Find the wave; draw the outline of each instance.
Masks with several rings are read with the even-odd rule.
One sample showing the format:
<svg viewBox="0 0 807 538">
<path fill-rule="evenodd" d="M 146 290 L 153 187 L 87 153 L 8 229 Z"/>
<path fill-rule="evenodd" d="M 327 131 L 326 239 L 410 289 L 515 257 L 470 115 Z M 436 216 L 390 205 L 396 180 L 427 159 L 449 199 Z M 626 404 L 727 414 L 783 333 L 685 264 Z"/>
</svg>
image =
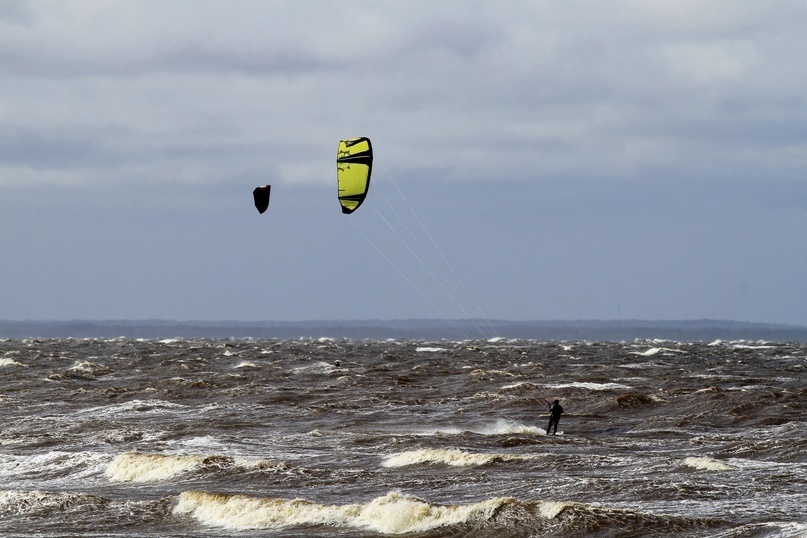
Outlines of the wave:
<svg viewBox="0 0 807 538">
<path fill-rule="evenodd" d="M 99 474 L 104 465 L 109 461 L 109 455 L 91 452 L 80 452 L 50 451 L 50 452 L 32 455 L 25 455 L 5 454 L 0 457 L 0 477 L 6 481 L 36 478 L 52 480 L 69 476 L 73 478 L 84 478 Z"/>
<path fill-rule="evenodd" d="M 85 360 L 76 361 L 68 370 L 92 376 L 100 376 L 109 374 L 113 372 L 113 369 L 107 366 L 101 365 Z"/>
<path fill-rule="evenodd" d="M 503 504 L 510 501 L 505 497 L 464 505 L 436 505 L 399 492 L 392 492 L 363 504 L 333 505 L 324 505 L 300 499 L 258 498 L 240 495 L 230 495 L 193 491 L 182 492 L 174 510 L 174 514 L 188 514 L 204 525 L 235 530 L 277 529 L 289 527 L 323 525 L 364 529 L 386 534 L 402 534 L 427 531 L 476 521 L 481 522 L 491 518 Z"/>
<path fill-rule="evenodd" d="M 469 433 L 492 436 L 521 434 L 528 435 L 544 435 L 544 429 L 534 426 L 530 426 L 514 420 L 509 420 L 501 419 L 492 423 L 463 427 L 441 428 L 420 432 L 421 435 L 459 435 Z"/>
<path fill-rule="evenodd" d="M 141 417 L 147 414 L 152 414 L 156 415 L 176 413 L 189 413 L 192 409 L 190 406 L 159 399 L 133 399 L 125 402 L 82 409 L 79 413 L 83 415 L 87 415 L 95 417 L 121 417 L 130 416 Z"/>
<path fill-rule="evenodd" d="M 529 459 L 531 456 L 504 454 L 471 453 L 455 449 L 420 449 L 400 453 L 386 458 L 382 464 L 385 467 L 402 467 L 423 464 L 440 464 L 458 467 L 480 466 L 509 461 Z"/>
<path fill-rule="evenodd" d="M 615 383 L 605 383 L 583 382 L 572 382 L 572 383 L 549 385 L 545 385 L 545 388 L 554 389 L 581 388 L 593 391 L 624 390 L 632 388 L 626 385 Z"/>
<path fill-rule="evenodd" d="M 631 392 L 618 396 L 615 401 L 616 405 L 621 408 L 636 408 L 655 405 L 664 401 L 664 399 L 653 394 L 648 395 L 641 393 L 635 393 Z"/>
<path fill-rule="evenodd" d="M 317 361 L 312 364 L 298 367 L 291 369 L 291 373 L 295 375 L 311 373 L 330 373 L 338 369 L 334 364 L 333 364 L 322 361 Z"/>
<path fill-rule="evenodd" d="M 684 465 L 700 470 L 713 471 L 722 471 L 737 470 L 738 467 L 707 457 L 689 457 L 684 460 Z"/>
<path fill-rule="evenodd" d="M 398 491 L 393 491 L 364 503 L 340 505 L 326 505 L 302 499 L 265 498 L 198 491 L 186 491 L 181 494 L 173 512 L 177 516 L 189 516 L 205 526 L 238 531 L 267 530 L 322 526 L 363 530 L 392 535 L 434 532 L 479 536 L 511 537 L 549 533 L 553 535 L 589 535 L 601 532 L 605 535 L 645 535 L 659 532 L 671 535 L 684 533 L 696 527 L 714 528 L 726 523 L 720 520 L 690 519 L 679 516 L 663 516 L 635 510 L 611 508 L 574 502 L 552 501 L 521 501 L 507 497 L 498 497 L 466 504 L 435 504 Z"/>
<path fill-rule="evenodd" d="M 139 500 L 120 498 L 109 498 L 89 493 L 71 492 L 0 490 L 0 533 L 4 536 L 121 536 L 120 529 L 154 525 L 172 516 L 172 508 L 176 501 L 176 497 Z"/>
<path fill-rule="evenodd" d="M 285 464 L 264 460 L 252 460 L 216 455 L 203 456 L 197 455 L 167 455 L 131 452 L 118 455 L 108 466 L 105 472 L 106 477 L 113 482 L 130 482 L 137 483 L 167 481 L 177 477 L 196 473 L 213 472 L 225 474 L 260 471 L 273 471 L 286 469 Z"/>
<path fill-rule="evenodd" d="M 116 457 L 108 467 L 105 474 L 111 480 L 117 482 L 149 482 L 167 480 L 185 473 L 199 466 L 205 459 L 200 456 L 171 456 L 152 454 L 126 453 Z"/>
<path fill-rule="evenodd" d="M 516 374 L 502 370 L 493 369 L 489 370 L 481 369 L 475 369 L 469 373 L 474 377 L 483 379 L 488 378 L 492 379 L 498 377 L 516 377 Z"/>
<path fill-rule="evenodd" d="M 57 493 L 41 491 L 0 490 L 0 514 L 7 517 L 12 515 L 43 516 L 56 512 L 61 513 L 67 511 L 86 511 L 90 509 L 101 509 L 109 505 L 109 500 L 95 495 L 76 493 Z"/>
<path fill-rule="evenodd" d="M 675 353 L 682 354 L 687 352 L 684 350 L 676 349 L 661 347 L 653 347 L 641 352 L 631 352 L 630 354 L 647 357 L 656 356 L 654 355 L 669 353 Z M 660 340 L 655 342 L 661 342 Z"/>
</svg>

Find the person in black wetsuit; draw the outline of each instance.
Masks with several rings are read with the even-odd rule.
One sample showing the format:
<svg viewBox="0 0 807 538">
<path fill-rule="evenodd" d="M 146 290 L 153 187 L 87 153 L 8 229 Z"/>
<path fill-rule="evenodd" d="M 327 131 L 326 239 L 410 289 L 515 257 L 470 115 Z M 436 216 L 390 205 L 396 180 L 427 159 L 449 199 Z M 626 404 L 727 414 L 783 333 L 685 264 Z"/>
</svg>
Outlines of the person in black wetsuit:
<svg viewBox="0 0 807 538">
<path fill-rule="evenodd" d="M 549 436 L 550 430 L 554 425 L 553 435 L 557 433 L 557 429 L 561 415 L 563 412 L 563 407 L 559 404 L 559 400 L 554 400 L 553 405 L 549 408 L 550 416 L 549 423 L 546 432 Z"/>
</svg>

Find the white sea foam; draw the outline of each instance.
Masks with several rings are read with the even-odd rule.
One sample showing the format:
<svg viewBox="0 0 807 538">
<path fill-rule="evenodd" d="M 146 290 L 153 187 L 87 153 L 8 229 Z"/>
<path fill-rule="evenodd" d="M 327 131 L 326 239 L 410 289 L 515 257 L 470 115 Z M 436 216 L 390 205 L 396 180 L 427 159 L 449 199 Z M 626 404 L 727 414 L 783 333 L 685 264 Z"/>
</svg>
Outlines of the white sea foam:
<svg viewBox="0 0 807 538">
<path fill-rule="evenodd" d="M 85 360 L 86 361 L 78 361 L 69 369 L 71 370 L 81 372 L 90 372 L 94 369 L 96 365 L 90 362 Z"/>
<path fill-rule="evenodd" d="M 335 366 L 329 363 L 322 361 L 317 361 L 313 363 L 305 366 L 293 368 L 290 373 L 296 374 L 319 373 L 327 373 L 333 371 L 335 368 Z"/>
<path fill-rule="evenodd" d="M 737 470 L 737 467 L 708 457 L 689 457 L 684 460 L 684 464 L 699 470 L 714 471 L 722 471 Z"/>
<path fill-rule="evenodd" d="M 163 414 L 173 412 L 190 410 L 189 406 L 158 399 L 153 399 L 139 400 L 140 399 L 110 405 L 88 408 L 81 411 L 81 414 L 99 416 L 120 416 L 132 414 L 137 414 L 137 416 L 142 416 L 146 414 Z"/>
<path fill-rule="evenodd" d="M 469 432 L 482 435 L 514 435 L 518 434 L 539 435 L 544 433 L 543 429 L 533 426 L 529 426 L 517 421 L 511 420 L 501 419 L 492 423 L 462 427 L 457 427 L 439 428 L 420 432 L 421 435 L 457 435 Z"/>
<path fill-rule="evenodd" d="M 29 455 L 6 454 L 0 457 L 0 477 L 6 480 L 41 478 L 69 476 L 73 479 L 97 475 L 109 461 L 109 455 L 92 452 L 77 452 L 52 451 L 44 453 Z"/>
<path fill-rule="evenodd" d="M 653 356 L 663 351 L 659 348 L 655 347 L 647 350 L 643 352 L 636 352 L 635 354 L 643 356 Z"/>
<path fill-rule="evenodd" d="M 446 351 L 445 350 L 444 348 L 434 347 L 417 347 L 415 351 L 420 353 L 421 352 L 430 352 L 430 353 Z"/>
<path fill-rule="evenodd" d="M 230 472 L 259 471 L 272 469 L 276 470 L 285 468 L 285 464 L 265 459 L 253 459 L 215 455 L 168 455 L 131 452 L 118 455 L 106 468 L 105 474 L 108 479 L 114 482 L 130 482 L 137 483 L 167 481 L 202 468 L 212 469 L 223 472 Z"/>
<path fill-rule="evenodd" d="M 566 508 L 569 506 L 569 503 L 561 502 L 541 502 L 539 506 L 539 514 L 544 518 L 548 520 L 554 519 L 556 517 Z"/>
<path fill-rule="evenodd" d="M 8 358 L 0 358 L 0 367 L 16 366 L 25 367 L 25 365 L 12 359 Z"/>
<path fill-rule="evenodd" d="M 204 525 L 235 530 L 277 529 L 298 526 L 323 525 L 358 528 L 386 534 L 400 534 L 426 532 L 448 526 L 489 519 L 509 498 L 497 498 L 466 505 L 436 505 L 395 491 L 362 504 L 336 505 L 323 505 L 300 499 L 267 499 L 236 495 L 215 494 L 196 491 L 182 492 L 174 510 L 175 514 L 191 516 Z"/>
<path fill-rule="evenodd" d="M 596 391 L 621 390 L 630 389 L 631 387 L 622 384 L 612 383 L 575 382 L 571 383 L 551 385 L 545 385 L 546 388 L 552 389 L 581 388 Z"/>
<path fill-rule="evenodd" d="M 657 355 L 661 353 L 676 353 L 680 354 L 682 353 L 686 353 L 686 351 L 678 349 L 667 348 L 663 347 L 653 347 L 642 352 L 634 352 L 631 354 L 648 357 Z"/>
<path fill-rule="evenodd" d="M 529 388 L 533 388 L 536 386 L 532 383 L 528 382 L 522 382 L 517 382 L 515 383 L 502 386 L 502 390 L 507 390 L 516 389 L 522 387 Z"/>
<path fill-rule="evenodd" d="M 51 512 L 55 509 L 60 512 L 73 511 L 86 513 L 87 508 L 95 507 L 100 508 L 106 507 L 109 503 L 107 499 L 89 494 L 84 494 L 38 491 L 0 490 L 0 514 L 8 514 L 17 516 L 25 514 L 30 516 L 39 513 Z"/>
<path fill-rule="evenodd" d="M 770 345 L 764 343 L 752 344 L 736 343 L 731 346 L 735 349 L 775 349 L 776 346 Z"/>
<path fill-rule="evenodd" d="M 170 443 L 173 450 L 182 453 L 218 453 L 225 452 L 229 449 L 229 444 L 221 439 L 211 435 L 206 435 L 202 436 L 197 436 L 175 441 Z"/>
<path fill-rule="evenodd" d="M 493 376 L 504 377 L 515 377 L 515 374 L 502 370 L 494 370 L 474 369 L 470 374 L 477 377 L 482 377 L 486 376 L 489 377 Z"/>
<path fill-rule="evenodd" d="M 386 458 L 382 464 L 385 467 L 402 467 L 423 464 L 440 464 L 458 467 L 465 467 L 485 465 L 493 463 L 517 460 L 529 459 L 530 456 L 506 454 L 472 453 L 454 449 L 420 449 L 400 453 Z"/>
<path fill-rule="evenodd" d="M 187 472 L 199 466 L 205 459 L 201 456 L 182 456 L 136 453 L 125 453 L 117 456 L 108 466 L 105 475 L 113 482 L 150 482 L 167 480 Z"/>
<path fill-rule="evenodd" d="M 109 367 L 101 365 L 91 362 L 87 360 L 77 361 L 70 368 L 70 370 L 86 374 L 95 374 L 93 375 L 106 374 L 113 372 Z"/>
<path fill-rule="evenodd" d="M 543 433 L 543 430 L 534 426 L 529 426 L 517 421 L 513 420 L 501 419 L 474 432 L 486 435 L 499 435 L 522 434 L 538 434 Z"/>
</svg>

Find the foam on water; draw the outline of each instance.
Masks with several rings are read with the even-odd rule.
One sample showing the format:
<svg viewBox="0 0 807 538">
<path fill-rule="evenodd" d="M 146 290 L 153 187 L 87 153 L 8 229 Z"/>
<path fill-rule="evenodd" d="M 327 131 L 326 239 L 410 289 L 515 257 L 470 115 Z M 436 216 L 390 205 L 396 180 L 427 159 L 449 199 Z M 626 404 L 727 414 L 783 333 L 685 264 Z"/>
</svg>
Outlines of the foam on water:
<svg viewBox="0 0 807 538">
<path fill-rule="evenodd" d="M 386 458 L 382 464 L 385 467 L 400 467 L 423 464 L 441 464 L 459 467 L 464 467 L 486 465 L 493 463 L 527 459 L 531 456 L 506 454 L 472 453 L 455 449 L 420 449 L 400 453 Z"/>
<path fill-rule="evenodd" d="M 67 511 L 83 512 L 90 508 L 102 508 L 109 504 L 109 500 L 90 494 L 56 493 L 44 491 L 38 491 L 0 490 L 0 515 L 6 516 L 26 514 L 31 515 L 45 515 L 53 511 L 60 513 Z"/>
<path fill-rule="evenodd" d="M 138 483 L 168 480 L 198 467 L 205 459 L 201 456 L 177 456 L 153 454 L 125 453 L 117 456 L 107 467 L 105 474 L 112 482 L 133 482 Z"/>
<path fill-rule="evenodd" d="M 534 426 L 530 426 L 514 420 L 499 419 L 491 423 L 475 425 L 470 425 L 466 427 L 450 427 L 425 430 L 417 433 L 421 435 L 458 435 L 466 433 L 472 433 L 489 436 L 522 434 L 531 435 L 544 435 L 544 429 Z"/>
<path fill-rule="evenodd" d="M 518 382 L 506 385 L 501 387 L 501 390 L 524 389 L 535 390 L 536 385 L 530 382 Z"/>
<path fill-rule="evenodd" d="M 294 368 L 290 371 L 295 375 L 311 373 L 327 373 L 331 372 L 336 369 L 333 364 L 327 363 L 323 361 L 318 361 L 314 363 L 309 365 Z"/>
<path fill-rule="evenodd" d="M 204 525 L 235 530 L 279 529 L 289 527 L 319 525 L 360 528 L 387 534 L 402 534 L 429 531 L 443 527 L 476 521 L 485 521 L 509 499 L 497 498 L 465 505 L 436 505 L 395 491 L 362 504 L 336 505 L 323 505 L 300 499 L 277 499 L 218 494 L 196 491 L 182 492 L 174 510 L 174 514 L 191 516 Z"/>
<path fill-rule="evenodd" d="M 83 478 L 98 474 L 109 461 L 110 456 L 102 453 L 88 452 L 76 452 L 53 451 L 45 453 L 28 455 L 0 454 L 0 476 L 6 481 L 32 478 L 52 480 L 59 477 L 68 476 L 72 478 Z"/>
<path fill-rule="evenodd" d="M 647 350 L 643 352 L 635 352 L 636 355 L 645 356 L 652 356 L 657 354 L 661 352 L 661 348 L 655 347 Z"/>
<path fill-rule="evenodd" d="M 737 470 L 738 467 L 707 457 L 689 457 L 684 460 L 683 464 L 699 470 L 714 471 L 724 471 Z"/>
<path fill-rule="evenodd" d="M 577 382 L 572 383 L 548 385 L 543 385 L 547 388 L 552 389 L 581 388 L 594 391 L 623 390 L 631 389 L 631 387 L 622 384 L 612 383 Z"/>
<path fill-rule="evenodd" d="M 134 414 L 137 416 L 141 416 L 145 414 L 162 414 L 172 412 L 189 410 L 189 406 L 158 399 L 153 399 L 141 400 L 137 399 L 121 403 L 95 407 L 87 408 L 81 411 L 82 414 L 102 417 L 109 416 L 119 417 Z"/>
<path fill-rule="evenodd" d="M 106 467 L 105 475 L 111 482 L 129 482 L 138 483 L 168 481 L 183 476 L 191 475 L 196 472 L 213 472 L 225 475 L 256 471 L 281 470 L 287 469 L 287 465 L 264 459 L 255 459 L 217 455 L 169 455 L 142 453 L 121 453 Z"/>
</svg>

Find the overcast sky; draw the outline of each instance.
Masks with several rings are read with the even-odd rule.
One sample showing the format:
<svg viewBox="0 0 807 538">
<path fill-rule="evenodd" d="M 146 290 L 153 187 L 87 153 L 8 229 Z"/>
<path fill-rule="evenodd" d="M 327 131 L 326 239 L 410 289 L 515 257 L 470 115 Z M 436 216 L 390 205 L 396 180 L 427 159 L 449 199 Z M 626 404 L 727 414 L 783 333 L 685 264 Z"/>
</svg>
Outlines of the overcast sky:
<svg viewBox="0 0 807 538">
<path fill-rule="evenodd" d="M 449 318 L 532 319 L 722 319 L 807 325 L 807 4 L 804 0 L 384 1 L 0 0 L 0 319 L 118 319 L 255 320 Z M 336 195 L 336 150 L 339 139 L 370 136 L 375 150 L 374 174 L 367 202 L 351 216 L 341 214 Z M 260 216 L 252 205 L 252 188 L 272 184 L 270 211 Z"/>
</svg>

